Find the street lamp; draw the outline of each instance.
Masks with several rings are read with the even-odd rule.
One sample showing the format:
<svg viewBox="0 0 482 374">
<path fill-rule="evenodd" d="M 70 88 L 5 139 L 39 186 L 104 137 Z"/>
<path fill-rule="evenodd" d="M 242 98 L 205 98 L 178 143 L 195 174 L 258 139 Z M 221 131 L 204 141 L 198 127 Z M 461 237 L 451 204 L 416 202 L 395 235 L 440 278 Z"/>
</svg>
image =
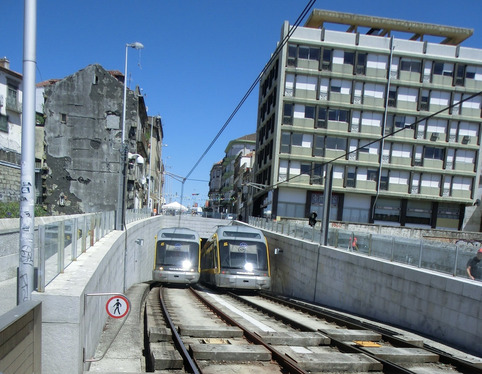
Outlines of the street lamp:
<svg viewBox="0 0 482 374">
<path fill-rule="evenodd" d="M 124 80 L 123 101 L 122 124 L 121 140 L 120 159 L 120 164 L 119 183 L 117 207 L 116 222 L 116 230 L 123 230 L 124 222 L 125 195 L 126 183 L 126 159 L 127 145 L 125 141 L 126 108 L 127 86 L 127 74 L 128 52 L 128 48 L 133 48 L 139 50 L 144 48 L 143 44 L 139 42 L 135 42 L 133 43 L 127 43 L 125 47 L 125 59 Z"/>
</svg>

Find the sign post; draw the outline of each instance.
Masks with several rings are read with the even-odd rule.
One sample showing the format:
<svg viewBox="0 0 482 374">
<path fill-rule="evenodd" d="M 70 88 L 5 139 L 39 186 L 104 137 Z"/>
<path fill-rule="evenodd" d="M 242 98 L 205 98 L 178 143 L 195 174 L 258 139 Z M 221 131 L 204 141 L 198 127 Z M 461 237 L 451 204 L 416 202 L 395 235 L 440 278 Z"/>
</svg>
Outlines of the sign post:
<svg viewBox="0 0 482 374">
<path fill-rule="evenodd" d="M 105 304 L 105 308 L 108 316 L 117 320 L 121 319 L 128 316 L 130 312 L 131 307 L 130 306 L 131 304 L 128 298 L 124 294 L 120 293 L 96 293 L 92 294 L 85 294 L 85 298 L 92 296 L 111 296 Z M 122 322 L 118 330 L 115 334 L 111 341 L 108 345 L 105 351 L 100 358 L 86 358 L 86 350 L 87 349 L 83 348 L 83 362 L 96 362 L 101 360 L 105 355 L 120 331 L 125 322 L 126 318 Z M 87 305 L 86 301 L 84 304 Z"/>
</svg>

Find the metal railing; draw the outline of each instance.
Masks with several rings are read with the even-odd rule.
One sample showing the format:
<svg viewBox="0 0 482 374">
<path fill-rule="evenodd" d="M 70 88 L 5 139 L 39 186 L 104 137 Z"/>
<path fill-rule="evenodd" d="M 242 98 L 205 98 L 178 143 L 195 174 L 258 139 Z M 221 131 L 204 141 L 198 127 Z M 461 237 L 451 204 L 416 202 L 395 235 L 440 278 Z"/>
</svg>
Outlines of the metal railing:
<svg viewBox="0 0 482 374">
<path fill-rule="evenodd" d="M 38 248 L 36 248 L 37 254 L 35 257 L 34 266 L 38 268 L 37 283 L 37 292 L 44 292 L 46 287 L 56 276 L 60 274 L 74 261 L 102 238 L 115 229 L 115 211 L 110 211 L 83 215 L 78 217 L 38 226 Z M 126 213 L 126 224 L 149 217 L 150 213 L 147 209 L 141 210 L 128 210 Z"/>
<path fill-rule="evenodd" d="M 473 257 L 479 247 L 469 243 L 450 243 L 439 241 L 423 239 L 413 239 L 399 236 L 369 233 L 330 227 L 328 234 L 328 246 L 382 259 L 452 275 L 467 278 L 466 266 L 469 259 Z M 275 221 L 257 217 L 249 217 L 249 224 L 276 233 L 321 244 L 322 240 L 321 230 L 319 226 L 312 227 L 307 224 L 294 223 L 289 221 Z"/>
</svg>

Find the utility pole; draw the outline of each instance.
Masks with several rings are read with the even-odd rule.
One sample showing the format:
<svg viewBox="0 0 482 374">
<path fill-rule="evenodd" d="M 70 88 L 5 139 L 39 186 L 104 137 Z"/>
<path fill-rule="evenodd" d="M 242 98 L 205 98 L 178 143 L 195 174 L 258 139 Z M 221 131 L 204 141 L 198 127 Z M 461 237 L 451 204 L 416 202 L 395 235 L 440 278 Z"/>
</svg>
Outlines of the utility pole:
<svg viewBox="0 0 482 374">
<path fill-rule="evenodd" d="M 17 296 L 18 304 L 30 300 L 34 285 L 34 260 L 33 256 L 34 244 L 34 233 L 35 175 L 35 85 L 36 63 L 36 17 L 37 9 L 36 0 L 24 0 L 24 24 L 23 77 L 22 131 L 21 150 L 20 213 L 19 267 L 17 285 Z"/>
<path fill-rule="evenodd" d="M 326 166 L 326 171 L 325 182 L 323 210 L 322 227 L 322 238 L 321 245 L 327 245 L 328 241 L 328 236 L 329 224 L 331 201 L 332 189 L 333 171 L 333 167 L 331 163 L 327 163 Z"/>
</svg>

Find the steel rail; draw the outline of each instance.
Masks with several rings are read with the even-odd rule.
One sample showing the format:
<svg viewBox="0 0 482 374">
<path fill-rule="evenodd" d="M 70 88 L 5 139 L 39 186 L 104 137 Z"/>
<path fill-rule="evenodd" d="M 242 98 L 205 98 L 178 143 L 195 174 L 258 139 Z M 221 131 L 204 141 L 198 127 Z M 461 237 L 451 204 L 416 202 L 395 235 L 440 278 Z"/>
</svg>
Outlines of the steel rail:
<svg viewBox="0 0 482 374">
<path fill-rule="evenodd" d="M 330 345 L 336 347 L 342 352 L 363 354 L 372 358 L 381 363 L 382 363 L 384 372 L 392 374 L 416 374 L 415 372 L 399 366 L 399 365 L 378 357 L 357 347 L 353 346 L 342 341 L 334 338 L 328 335 L 330 339 Z M 264 313 L 284 322 L 301 331 L 305 331 L 318 332 L 318 330 L 308 328 L 304 325 L 266 308 L 253 304 L 247 300 L 242 298 L 235 294 L 229 293 L 230 296 Z"/>
<path fill-rule="evenodd" d="M 243 330 L 245 337 L 250 341 L 256 344 L 263 346 L 271 352 L 273 358 L 276 362 L 290 373 L 297 374 L 307 374 L 307 372 L 297 365 L 295 361 L 281 353 L 271 346 L 263 341 L 260 337 L 246 329 L 246 328 L 233 319 L 225 313 L 220 310 L 212 303 L 202 296 L 199 292 L 195 290 L 191 287 L 190 289 L 193 294 L 202 302 L 216 314 L 230 325 L 235 326 Z"/>
<path fill-rule="evenodd" d="M 262 292 L 258 295 L 273 301 L 299 310 L 308 313 L 312 313 L 318 317 L 337 324 L 342 324 L 354 329 L 369 329 L 381 334 L 382 339 L 395 346 L 402 347 L 413 347 L 420 348 L 420 347 L 395 336 L 398 333 L 387 328 L 368 322 L 364 322 L 341 314 L 331 310 L 327 310 L 323 307 L 314 305 L 289 298 L 276 296 Z M 440 363 L 453 365 L 463 373 L 478 374 L 482 374 L 482 368 L 476 365 L 453 356 L 441 350 L 430 346 L 424 343 L 423 348 L 430 352 L 438 355 Z M 378 360 L 383 361 L 379 358 L 373 357 Z M 366 354 L 370 353 L 361 350 Z M 409 373 L 413 373 L 411 370 Z M 243 298 L 242 300 L 246 302 Z"/>
<path fill-rule="evenodd" d="M 160 292 L 159 296 L 161 304 L 163 314 L 165 319 L 168 323 L 173 335 L 174 344 L 180 352 L 182 356 L 184 361 L 185 367 L 187 366 L 187 370 L 195 374 L 200 374 L 201 372 L 194 360 L 190 355 L 183 342 L 170 316 L 166 305 L 164 301 L 163 292 L 163 287 L 160 287 Z"/>
</svg>

